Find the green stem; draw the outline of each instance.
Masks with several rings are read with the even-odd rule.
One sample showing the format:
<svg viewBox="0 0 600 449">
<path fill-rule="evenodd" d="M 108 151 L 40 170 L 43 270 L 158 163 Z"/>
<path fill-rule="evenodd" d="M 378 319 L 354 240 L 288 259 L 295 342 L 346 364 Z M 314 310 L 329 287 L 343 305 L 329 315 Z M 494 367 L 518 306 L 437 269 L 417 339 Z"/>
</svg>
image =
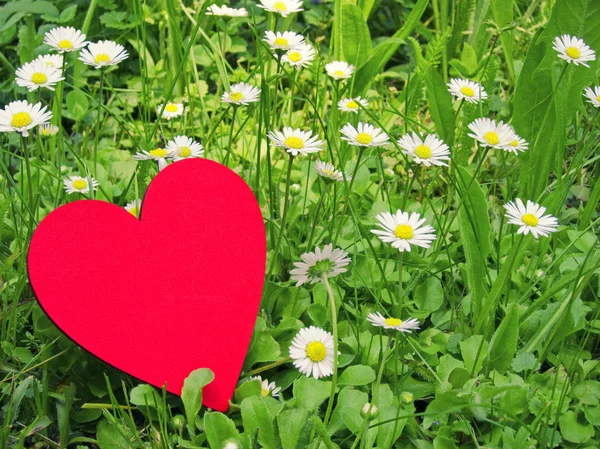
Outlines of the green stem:
<svg viewBox="0 0 600 449">
<path fill-rule="evenodd" d="M 102 119 L 102 106 L 104 83 L 104 70 L 103 67 L 100 71 L 100 84 L 98 94 L 97 110 L 96 119 L 96 124 L 94 132 L 93 158 L 93 169 L 94 177 L 98 176 L 97 175 L 97 150 L 99 139 L 100 130 Z"/>
<path fill-rule="evenodd" d="M 28 242 L 33 231 L 34 223 L 36 216 L 37 209 L 34 205 L 33 198 L 33 182 L 31 174 L 30 161 L 30 157 L 27 142 L 27 137 L 21 136 L 23 151 L 25 160 L 25 164 L 27 179 L 28 200 L 30 208 L 32 209 L 32 213 L 30 215 L 30 224 L 28 230 L 27 242 Z"/>
<path fill-rule="evenodd" d="M 231 123 L 230 128 L 228 144 L 228 150 L 224 161 L 224 165 L 227 166 L 232 149 L 233 131 L 235 123 L 236 116 L 238 108 L 237 106 L 233 106 L 233 111 Z"/>
<path fill-rule="evenodd" d="M 326 182 L 325 187 L 325 189 L 321 192 L 320 196 L 315 213 L 315 217 L 307 243 L 307 249 L 310 250 L 315 230 L 319 221 L 319 215 L 324 199 L 325 195 L 327 191 L 328 184 Z"/>
<path fill-rule="evenodd" d="M 402 274 L 404 258 L 404 252 L 399 252 L 398 259 L 398 269 L 399 273 L 398 286 L 398 304 L 393 307 L 393 312 L 396 317 L 401 317 L 402 308 L 403 304 L 403 293 L 404 295 L 403 286 L 403 276 Z"/>
<path fill-rule="evenodd" d="M 326 288 L 328 293 L 331 310 L 331 317 L 334 345 L 333 355 L 334 357 L 333 364 L 334 364 L 331 390 L 325 417 L 323 422 L 326 427 L 331 415 L 336 389 L 337 381 L 338 359 L 338 334 L 337 319 L 335 299 L 329 282 L 326 274 L 322 274 L 322 281 Z"/>
</svg>

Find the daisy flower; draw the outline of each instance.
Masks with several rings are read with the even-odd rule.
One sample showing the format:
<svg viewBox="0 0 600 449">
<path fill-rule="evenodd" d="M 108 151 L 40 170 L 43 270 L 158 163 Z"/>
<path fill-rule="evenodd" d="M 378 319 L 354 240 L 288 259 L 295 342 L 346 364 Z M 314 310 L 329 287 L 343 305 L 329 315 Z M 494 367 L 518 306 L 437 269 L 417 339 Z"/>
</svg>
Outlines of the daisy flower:
<svg viewBox="0 0 600 449">
<path fill-rule="evenodd" d="M 537 240 L 540 235 L 546 237 L 557 230 L 558 222 L 554 216 L 550 215 L 544 215 L 546 208 L 528 200 L 526 206 L 521 199 L 517 198 L 515 202 L 510 202 L 503 206 L 506 210 L 506 216 L 509 220 L 509 224 L 514 224 L 520 226 L 517 233 L 527 235 L 530 231 Z"/>
<path fill-rule="evenodd" d="M 139 215 L 141 208 L 141 200 L 139 199 L 134 200 L 134 201 L 127 203 L 124 209 L 131 214 L 136 217 L 139 217 Z"/>
<path fill-rule="evenodd" d="M 585 96 L 588 98 L 588 102 L 592 104 L 595 108 L 600 108 L 600 86 L 593 87 L 595 88 L 587 87 L 585 90 Z"/>
<path fill-rule="evenodd" d="M 4 110 L 0 110 L 0 132 L 19 132 L 26 138 L 29 134 L 28 130 L 37 126 L 49 122 L 52 116 L 52 112 L 46 110 L 46 106 L 42 106 L 41 102 L 33 105 L 24 100 L 19 101 L 14 101 L 5 106 Z"/>
<path fill-rule="evenodd" d="M 368 101 L 365 99 L 361 99 L 360 96 L 355 98 L 344 98 L 338 102 L 338 107 L 340 111 L 347 112 L 358 113 L 361 105 L 365 109 L 368 105 Z"/>
<path fill-rule="evenodd" d="M 528 150 L 528 142 L 524 139 L 517 135 L 515 131 L 511 126 L 512 134 L 507 144 L 503 146 L 504 151 L 513 152 L 514 154 L 518 154 L 518 152 L 522 152 Z"/>
<path fill-rule="evenodd" d="M 409 213 L 398 210 L 394 215 L 389 212 L 383 212 L 376 217 L 379 222 L 377 225 L 383 229 L 370 230 L 373 233 L 378 235 L 379 239 L 386 243 L 390 243 L 401 252 L 407 251 L 410 252 L 413 245 L 425 248 L 429 248 L 432 241 L 436 239 L 435 231 L 433 227 L 429 225 L 423 226 L 426 220 L 425 218 L 421 218 L 419 213 Z"/>
<path fill-rule="evenodd" d="M 59 130 L 59 127 L 49 123 L 48 123 L 43 124 L 38 126 L 38 131 L 40 135 L 45 137 L 49 136 L 53 136 L 57 134 Z"/>
<path fill-rule="evenodd" d="M 265 38 L 263 39 L 269 46 L 273 50 L 286 50 L 294 49 L 301 45 L 305 43 L 303 35 L 289 31 L 279 32 L 275 32 L 268 30 L 265 33 Z"/>
<path fill-rule="evenodd" d="M 42 61 L 38 62 L 34 61 L 25 64 L 16 71 L 16 84 L 22 87 L 26 87 L 31 92 L 41 87 L 44 87 L 50 90 L 54 90 L 54 85 L 65 78 L 61 74 L 61 70 L 50 66 Z"/>
<path fill-rule="evenodd" d="M 162 109 L 162 116 L 161 117 L 167 120 L 178 117 L 182 115 L 184 111 L 184 105 L 181 103 L 172 103 L 170 102 L 165 105 L 161 104 L 157 106 L 157 115 L 161 113 Z M 163 109 L 164 105 L 164 111 Z"/>
<path fill-rule="evenodd" d="M 59 54 L 48 54 L 46 55 L 42 55 L 30 62 L 33 63 L 37 63 L 41 62 L 48 66 L 48 67 L 57 69 L 61 69 L 63 64 L 63 55 Z"/>
<path fill-rule="evenodd" d="M 446 160 L 450 160 L 450 154 L 449 147 L 443 141 L 433 134 L 427 135 L 424 142 L 415 132 L 402 136 L 397 144 L 402 148 L 404 153 L 414 158 L 415 162 L 428 167 L 433 165 L 438 166 L 447 166 Z"/>
<path fill-rule="evenodd" d="M 510 126 L 501 121 L 498 123 L 495 121 L 488 118 L 479 118 L 468 125 L 469 129 L 473 132 L 468 134 L 471 137 L 479 141 L 482 145 L 497 149 L 504 149 L 513 140 L 514 132 Z"/>
<path fill-rule="evenodd" d="M 266 10 L 267 11 L 280 14 L 283 17 L 287 17 L 289 14 L 297 12 L 302 11 L 302 0 L 260 0 L 260 4 L 257 6 Z"/>
<path fill-rule="evenodd" d="M 85 178 L 78 176 L 71 176 L 63 180 L 64 187 L 67 193 L 67 194 L 76 193 L 83 193 L 81 194 L 89 193 L 91 184 L 93 190 L 97 190 L 98 183 L 95 179 L 90 176 Z"/>
<path fill-rule="evenodd" d="M 337 248 L 334 250 L 331 244 L 327 244 L 322 251 L 319 247 L 315 247 L 315 251 L 306 253 L 301 256 L 302 262 L 295 262 L 293 266 L 297 267 L 290 271 L 292 280 L 297 281 L 296 286 L 299 286 L 305 283 L 309 283 L 314 284 L 322 280 L 323 276 L 330 278 L 347 271 L 345 268 L 351 261 L 346 252 Z"/>
<path fill-rule="evenodd" d="M 98 69 L 120 63 L 128 57 L 128 53 L 123 46 L 112 41 L 106 40 L 104 41 L 99 41 L 96 43 L 90 43 L 81 53 L 79 59 L 86 64 Z"/>
<path fill-rule="evenodd" d="M 328 75 L 336 80 L 345 79 L 350 78 L 353 73 L 355 69 L 354 65 L 347 63 L 343 61 L 334 61 L 325 65 L 325 69 Z"/>
<path fill-rule="evenodd" d="M 553 45 L 553 49 L 558 52 L 558 57 L 567 61 L 567 63 L 573 63 L 577 65 L 581 64 L 589 68 L 588 61 L 594 61 L 596 58 L 595 52 L 589 46 L 585 44 L 583 40 L 576 37 L 565 34 L 566 35 L 558 36 L 554 39 Z"/>
<path fill-rule="evenodd" d="M 230 103 L 236 105 L 246 105 L 250 103 L 259 101 L 260 94 L 261 90 L 256 87 L 246 83 L 242 82 L 231 86 L 230 91 L 223 94 L 221 98 L 223 102 Z"/>
<path fill-rule="evenodd" d="M 323 141 L 318 140 L 318 136 L 312 136 L 311 131 L 303 131 L 299 129 L 293 129 L 290 127 L 284 127 L 282 131 L 269 132 L 268 137 L 276 147 L 284 148 L 286 151 L 294 156 L 300 154 L 304 156 L 310 153 L 322 151 Z"/>
<path fill-rule="evenodd" d="M 167 166 L 167 159 L 170 159 L 172 156 L 168 150 L 163 148 L 158 148 L 148 151 L 143 150 L 140 152 L 136 153 L 133 157 L 134 160 L 154 160 L 158 162 L 159 171 L 163 169 Z"/>
<path fill-rule="evenodd" d="M 356 128 L 350 123 L 346 124 L 340 131 L 343 135 L 342 139 L 348 141 L 351 146 L 372 147 L 381 146 L 387 144 L 389 140 L 388 136 L 380 129 L 369 124 L 360 122 Z"/>
<path fill-rule="evenodd" d="M 311 45 L 303 43 L 295 47 L 288 50 L 281 58 L 282 62 L 286 62 L 296 69 L 302 67 L 306 67 L 310 65 L 315 56 L 315 51 Z"/>
<path fill-rule="evenodd" d="M 221 6 L 213 4 L 207 8 L 206 15 L 224 16 L 233 17 L 244 17 L 248 16 L 248 11 L 244 8 L 237 9 L 226 6 L 225 5 Z"/>
<path fill-rule="evenodd" d="M 334 340 L 332 334 L 318 327 L 311 326 L 300 330 L 293 340 L 289 349 L 289 353 L 295 367 L 299 369 L 300 373 L 304 374 L 308 377 L 312 376 L 317 379 L 332 375 L 334 371 Z"/>
<path fill-rule="evenodd" d="M 261 384 L 261 396 L 264 397 L 271 396 L 277 399 L 281 390 L 281 387 L 276 387 L 275 382 L 269 383 L 267 379 L 262 380 L 261 376 L 255 376 L 250 378 L 250 380 L 258 380 Z"/>
<path fill-rule="evenodd" d="M 479 83 L 469 80 L 452 78 L 448 84 L 449 89 L 448 89 L 451 94 L 461 100 L 464 100 L 470 103 L 477 103 L 488 98 L 488 96 L 483 86 Z"/>
<path fill-rule="evenodd" d="M 319 176 L 323 177 L 326 182 L 332 181 L 343 182 L 344 180 L 344 174 L 340 171 L 335 169 L 335 167 L 330 163 L 317 160 L 315 164 L 315 168 Z M 346 180 L 350 181 L 352 176 L 346 175 Z"/>
<path fill-rule="evenodd" d="M 201 157 L 204 153 L 203 146 L 189 137 L 185 136 L 177 136 L 170 140 L 167 144 L 166 150 L 169 151 L 170 156 L 176 161 L 192 157 Z"/>
<path fill-rule="evenodd" d="M 44 36 L 43 43 L 49 45 L 55 50 L 61 53 L 76 51 L 86 46 L 89 42 L 85 40 L 87 36 L 80 31 L 72 27 L 58 27 L 47 32 Z"/>
<path fill-rule="evenodd" d="M 368 313 L 367 320 L 372 323 L 373 326 L 378 327 L 382 327 L 385 329 L 392 329 L 396 330 L 400 332 L 409 333 L 413 330 L 419 329 L 419 321 L 416 319 L 411 319 L 404 321 L 400 319 L 391 317 L 392 318 L 385 318 L 381 313 L 377 312 L 378 313 Z"/>
</svg>

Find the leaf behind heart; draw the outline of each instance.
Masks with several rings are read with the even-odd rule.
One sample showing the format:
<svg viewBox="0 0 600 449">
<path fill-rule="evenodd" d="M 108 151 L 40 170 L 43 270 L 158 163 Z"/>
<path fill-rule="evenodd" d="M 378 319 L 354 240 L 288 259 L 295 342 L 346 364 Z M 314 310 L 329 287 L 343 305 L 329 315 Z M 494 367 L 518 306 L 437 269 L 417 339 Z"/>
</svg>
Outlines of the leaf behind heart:
<svg viewBox="0 0 600 449">
<path fill-rule="evenodd" d="M 184 381 L 182 389 L 181 396 L 185 411 L 186 417 L 188 423 L 193 423 L 202 406 L 202 392 L 203 388 L 214 380 L 214 374 L 209 368 L 201 368 L 191 372 L 189 376 Z"/>
</svg>

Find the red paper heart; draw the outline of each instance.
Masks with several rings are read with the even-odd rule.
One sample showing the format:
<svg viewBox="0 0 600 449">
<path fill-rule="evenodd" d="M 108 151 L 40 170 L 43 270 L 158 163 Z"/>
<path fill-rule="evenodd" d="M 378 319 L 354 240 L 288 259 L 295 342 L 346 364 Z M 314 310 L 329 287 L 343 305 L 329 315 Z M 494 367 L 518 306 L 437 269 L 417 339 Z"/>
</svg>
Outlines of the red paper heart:
<svg viewBox="0 0 600 449">
<path fill-rule="evenodd" d="M 40 223 L 33 236 L 28 256 L 29 277 L 36 296 L 45 312 L 60 329 L 82 347 L 111 365 L 145 382 L 161 387 L 166 382 L 168 392 L 180 394 L 184 379 L 196 368 L 210 368 L 215 374 L 215 380 L 204 389 L 203 405 L 225 412 L 237 383 L 258 312 L 265 271 L 266 244 L 264 226 L 259 206 L 250 189 L 238 175 L 218 163 L 204 159 L 194 159 L 173 163 L 158 174 L 147 189 L 140 221 L 122 208 L 104 201 L 84 200 L 64 205 L 53 211 Z"/>
</svg>

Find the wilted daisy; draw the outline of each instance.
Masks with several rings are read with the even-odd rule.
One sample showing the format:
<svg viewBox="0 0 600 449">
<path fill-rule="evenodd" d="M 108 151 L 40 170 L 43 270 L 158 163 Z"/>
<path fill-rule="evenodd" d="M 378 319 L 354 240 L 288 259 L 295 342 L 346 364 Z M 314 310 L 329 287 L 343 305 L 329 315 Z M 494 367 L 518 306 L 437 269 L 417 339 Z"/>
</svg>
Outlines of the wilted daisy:
<svg viewBox="0 0 600 449">
<path fill-rule="evenodd" d="M 2 110 L 0 110 L 0 132 L 19 132 L 26 138 L 29 134 L 28 130 L 39 125 L 49 122 L 52 116 L 51 111 L 47 111 L 45 106 L 40 103 L 33 105 L 24 100 L 19 101 L 14 101 L 10 103 Z"/>
<path fill-rule="evenodd" d="M 481 145 L 503 150 L 513 139 L 514 132 L 510 126 L 501 121 L 498 123 L 495 121 L 488 118 L 479 118 L 468 125 L 469 129 L 473 132 L 468 135 L 483 144 Z"/>
<path fill-rule="evenodd" d="M 260 94 L 261 90 L 256 87 L 246 83 L 240 82 L 242 83 L 235 84 L 231 86 L 229 92 L 224 93 L 221 98 L 223 102 L 230 103 L 236 105 L 246 105 L 250 103 L 259 101 Z"/>
<path fill-rule="evenodd" d="M 288 50 L 281 58 L 282 62 L 286 62 L 295 68 L 306 67 L 310 65 L 315 56 L 315 51 L 311 45 L 303 43 L 295 47 Z"/>
<path fill-rule="evenodd" d="M 294 365 L 300 372 L 308 377 L 312 376 L 317 379 L 332 375 L 334 371 L 334 340 L 332 334 L 318 327 L 311 326 L 300 330 L 293 340 L 289 349 L 289 353 Z"/>
<path fill-rule="evenodd" d="M 91 184 L 93 190 L 97 190 L 98 183 L 96 180 L 89 176 L 86 178 L 78 176 L 71 176 L 63 180 L 64 187 L 67 193 L 67 194 L 76 193 L 89 193 Z"/>
<path fill-rule="evenodd" d="M 462 79 L 458 79 L 452 78 L 448 84 L 450 94 L 461 100 L 464 100 L 471 103 L 478 103 L 479 101 L 487 99 L 488 96 L 483 86 L 479 83 L 473 81 Z"/>
<path fill-rule="evenodd" d="M 281 390 L 281 387 L 276 387 L 275 381 L 269 383 L 267 379 L 262 380 L 261 376 L 255 376 L 250 378 L 250 380 L 258 380 L 261 384 L 261 396 L 264 397 L 271 396 L 277 398 Z"/>
<path fill-rule="evenodd" d="M 265 37 L 263 40 L 269 45 L 272 50 L 288 50 L 293 49 L 305 43 L 303 35 L 289 31 L 279 32 L 275 32 L 268 30 L 265 33 Z"/>
<path fill-rule="evenodd" d="M 177 136 L 170 140 L 167 144 L 166 150 L 168 150 L 171 157 L 176 161 L 188 158 L 200 157 L 204 154 L 203 146 L 189 137 L 185 136 Z"/>
<path fill-rule="evenodd" d="M 118 64 L 128 57 L 128 53 L 123 46 L 112 41 L 107 40 L 103 41 L 99 41 L 96 43 L 90 43 L 81 53 L 79 59 L 88 65 L 93 66 L 97 69 Z"/>
<path fill-rule="evenodd" d="M 401 137 L 397 144 L 403 149 L 404 153 L 414 158 L 414 162 L 427 166 L 445 166 L 449 165 L 445 161 L 450 160 L 450 154 L 449 147 L 440 139 L 435 134 L 428 134 L 424 141 L 414 132 L 411 134 L 407 134 Z"/>
<path fill-rule="evenodd" d="M 585 90 L 585 95 L 588 99 L 588 102 L 592 104 L 594 107 L 599 108 L 600 106 L 600 86 L 593 87 L 595 88 L 587 87 Z"/>
<path fill-rule="evenodd" d="M 522 152 L 528 150 L 528 142 L 524 139 L 519 136 L 512 130 L 513 132 L 507 144 L 502 148 L 506 151 L 513 152 L 514 154 L 518 154 L 518 152 Z"/>
<path fill-rule="evenodd" d="M 383 229 L 370 230 L 373 233 L 378 235 L 379 239 L 386 243 L 390 243 L 401 252 L 407 251 L 410 252 L 412 245 L 426 248 L 430 247 L 432 241 L 436 239 L 435 231 L 433 227 L 429 225 L 422 226 L 427 219 L 421 218 L 419 213 L 409 213 L 398 210 L 394 215 L 389 212 L 383 212 L 376 217 L 379 222 L 377 225 Z"/>
<path fill-rule="evenodd" d="M 49 123 L 48 123 L 43 124 L 38 126 L 38 131 L 40 135 L 45 137 L 49 136 L 53 136 L 57 134 L 59 130 L 59 127 Z"/>
<path fill-rule="evenodd" d="M 337 80 L 350 78 L 353 73 L 355 68 L 354 65 L 348 63 L 343 61 L 334 61 L 325 65 L 325 69 L 328 75 L 333 78 Z"/>
<path fill-rule="evenodd" d="M 315 168 L 318 175 L 324 178 L 325 181 L 333 181 L 344 182 L 344 176 L 342 172 L 338 170 L 330 163 L 317 160 L 315 164 Z M 346 180 L 349 181 L 351 180 L 351 176 L 346 175 Z"/>
<path fill-rule="evenodd" d="M 558 222 L 554 216 L 550 215 L 544 215 L 546 208 L 528 200 L 526 206 L 522 200 L 517 198 L 514 203 L 512 201 L 503 206 L 506 208 L 506 216 L 509 220 L 509 224 L 514 224 L 520 226 L 517 233 L 527 235 L 530 231 L 537 240 L 540 235 L 546 237 L 557 230 Z"/>
<path fill-rule="evenodd" d="M 63 64 L 63 55 L 59 54 L 48 54 L 46 55 L 42 55 L 33 60 L 32 63 L 42 62 L 48 66 L 52 68 L 61 69 Z"/>
<path fill-rule="evenodd" d="M 338 102 L 338 107 L 340 111 L 347 112 L 358 113 L 361 105 L 365 109 L 368 105 L 368 101 L 365 99 L 362 100 L 360 96 L 355 98 L 347 98 L 343 99 Z"/>
<path fill-rule="evenodd" d="M 248 16 L 248 12 L 245 8 L 241 8 L 237 9 L 226 6 L 225 5 L 221 6 L 215 4 L 211 4 L 207 9 L 206 14 L 209 15 L 221 16 L 236 17 L 244 17 Z"/>
<path fill-rule="evenodd" d="M 318 136 L 312 136 L 311 131 L 303 131 L 299 129 L 293 129 L 290 127 L 284 127 L 282 131 L 269 132 L 268 137 L 276 147 L 284 148 L 286 151 L 294 156 L 300 154 L 305 156 L 309 153 L 313 153 L 322 151 L 323 142 L 318 140 Z"/>
<path fill-rule="evenodd" d="M 400 319 L 391 317 L 386 319 L 381 313 L 377 312 L 375 313 L 369 313 L 367 316 L 367 320 L 371 322 L 373 326 L 379 327 L 383 327 L 386 329 L 393 329 L 402 332 L 409 333 L 413 330 L 419 329 L 419 321 L 416 319 L 411 319 L 404 321 Z"/>
<path fill-rule="evenodd" d="M 16 84 L 27 89 L 31 92 L 41 87 L 44 87 L 50 90 L 54 90 L 54 85 L 65 78 L 61 74 L 61 70 L 48 65 L 44 62 L 40 61 L 38 62 L 31 62 L 25 64 L 16 71 Z"/>
<path fill-rule="evenodd" d="M 61 53 L 75 51 L 84 47 L 89 43 L 85 40 L 87 36 L 80 31 L 72 27 L 58 27 L 47 32 L 44 36 L 43 43 L 49 45 L 55 50 Z"/>
<path fill-rule="evenodd" d="M 289 14 L 297 12 L 302 11 L 302 0 L 260 0 L 260 4 L 257 6 L 271 12 L 277 13 L 286 18 Z"/>
<path fill-rule="evenodd" d="M 172 156 L 168 150 L 163 148 L 157 148 L 149 151 L 143 150 L 135 154 L 133 157 L 134 160 L 154 160 L 158 162 L 159 171 L 163 169 L 167 166 L 167 159 L 170 159 Z"/>
<path fill-rule="evenodd" d="M 582 65 L 589 67 L 588 63 L 586 62 L 595 60 L 596 58 L 595 52 L 589 46 L 585 44 L 583 40 L 576 37 L 565 34 L 566 35 L 558 36 L 554 39 L 553 45 L 553 49 L 558 52 L 558 57 L 576 65 Z"/>
<path fill-rule="evenodd" d="M 348 141 L 350 145 L 366 147 L 372 147 L 381 146 L 387 144 L 389 140 L 388 136 L 380 129 L 369 124 L 360 122 L 356 128 L 350 123 L 346 124 L 340 131 L 343 135 L 342 139 Z"/>
<path fill-rule="evenodd" d="M 170 102 L 165 105 L 161 104 L 157 106 L 157 115 L 163 112 L 161 117 L 167 120 L 178 117 L 182 115 L 184 111 L 184 105 L 181 103 L 172 103 Z M 164 106 L 164 111 L 163 109 Z"/>
<path fill-rule="evenodd" d="M 139 217 L 139 215 L 141 208 L 141 200 L 137 199 L 133 201 L 128 203 L 127 203 L 124 209 L 131 214 L 136 217 Z"/>
<path fill-rule="evenodd" d="M 292 281 L 297 281 L 296 286 L 299 286 L 305 283 L 309 283 L 314 284 L 322 280 L 323 276 L 330 278 L 347 271 L 345 268 L 351 261 L 346 252 L 337 248 L 334 250 L 332 244 L 327 244 L 322 251 L 319 247 L 315 247 L 315 251 L 306 253 L 301 255 L 302 262 L 294 262 L 295 268 L 290 271 Z"/>
</svg>

